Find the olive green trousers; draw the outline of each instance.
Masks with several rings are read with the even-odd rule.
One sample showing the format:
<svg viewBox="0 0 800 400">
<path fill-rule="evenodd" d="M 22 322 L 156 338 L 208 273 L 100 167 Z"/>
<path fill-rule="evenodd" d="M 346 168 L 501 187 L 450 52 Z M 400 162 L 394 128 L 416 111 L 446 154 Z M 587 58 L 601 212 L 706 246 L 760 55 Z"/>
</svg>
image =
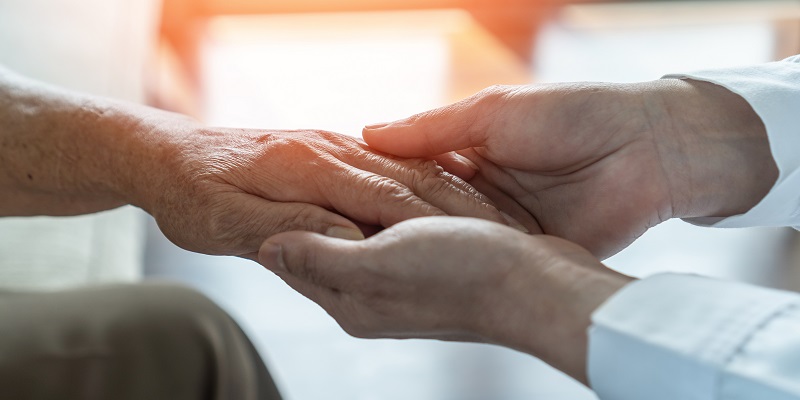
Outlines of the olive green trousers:
<svg viewBox="0 0 800 400">
<path fill-rule="evenodd" d="M 208 400 L 279 400 L 280 396 L 261 358 L 242 330 L 224 311 L 198 292 L 178 286 L 163 284 L 109 286 L 49 293 L 0 292 L 0 399 L 117 400 L 135 399 Z"/>
</svg>

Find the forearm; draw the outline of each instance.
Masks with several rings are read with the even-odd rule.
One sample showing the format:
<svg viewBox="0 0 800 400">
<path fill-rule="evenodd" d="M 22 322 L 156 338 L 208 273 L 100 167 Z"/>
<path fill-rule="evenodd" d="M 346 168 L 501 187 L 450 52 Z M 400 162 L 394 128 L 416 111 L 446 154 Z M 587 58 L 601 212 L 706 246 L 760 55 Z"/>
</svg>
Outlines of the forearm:
<svg viewBox="0 0 800 400">
<path fill-rule="evenodd" d="M 69 215 L 93 212 L 144 201 L 138 190 L 145 181 L 158 179 L 148 172 L 156 163 L 155 157 L 164 158 L 157 150 L 159 146 L 147 127 L 159 112 L 148 108 L 61 90 L 26 79 L 0 68 L 0 180 L 0 215 Z"/>
</svg>

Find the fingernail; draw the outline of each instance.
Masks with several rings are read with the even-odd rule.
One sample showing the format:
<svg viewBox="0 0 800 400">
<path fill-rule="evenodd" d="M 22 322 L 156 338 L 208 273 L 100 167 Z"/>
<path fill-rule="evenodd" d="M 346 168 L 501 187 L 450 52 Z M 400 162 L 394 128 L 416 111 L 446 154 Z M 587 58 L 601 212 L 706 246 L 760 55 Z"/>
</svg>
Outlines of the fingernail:
<svg viewBox="0 0 800 400">
<path fill-rule="evenodd" d="M 506 220 L 509 224 L 509 226 L 518 230 L 524 233 L 530 233 L 530 231 L 524 226 L 515 219 L 508 214 L 502 211 L 500 211 L 501 214 Z"/>
<path fill-rule="evenodd" d="M 333 226 L 328 228 L 324 235 L 331 237 L 348 240 L 364 240 L 365 238 L 364 234 L 360 230 L 348 227 L 338 226 Z"/>
<path fill-rule="evenodd" d="M 389 125 L 391 123 L 389 122 L 386 122 L 382 123 L 378 123 L 365 126 L 364 129 L 369 130 L 375 130 L 383 128 Z"/>
<path fill-rule="evenodd" d="M 282 246 L 267 242 L 266 241 L 260 248 L 258 257 L 261 264 L 265 267 L 275 272 L 280 271 L 285 271 L 287 270 L 283 256 L 283 251 Z"/>
</svg>

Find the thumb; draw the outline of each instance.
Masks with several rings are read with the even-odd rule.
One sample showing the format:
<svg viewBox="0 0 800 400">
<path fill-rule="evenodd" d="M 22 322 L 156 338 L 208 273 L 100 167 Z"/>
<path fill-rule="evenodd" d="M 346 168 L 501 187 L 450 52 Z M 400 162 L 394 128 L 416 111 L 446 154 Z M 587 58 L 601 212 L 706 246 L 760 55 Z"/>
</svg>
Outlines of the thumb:
<svg viewBox="0 0 800 400">
<path fill-rule="evenodd" d="M 342 239 L 359 240 L 364 239 L 363 233 L 352 221 L 340 215 L 313 204 L 297 203 L 270 202 L 254 196 L 249 195 L 236 197 L 236 202 L 232 202 L 225 214 L 217 218 L 223 222 L 217 223 L 218 237 L 224 242 L 239 242 L 234 246 L 239 248 L 238 254 L 244 254 L 252 252 L 259 248 L 264 239 L 279 233 L 291 231 L 311 231 Z"/>
<path fill-rule="evenodd" d="M 363 256 L 357 249 L 354 241 L 331 238 L 316 233 L 296 231 L 279 234 L 269 238 L 260 247 L 258 258 L 260 264 L 279 275 L 289 275 L 307 284 L 319 287 L 342 290 L 355 280 L 357 264 Z"/>
<path fill-rule="evenodd" d="M 428 157 L 467 148 L 484 146 L 496 111 L 501 105 L 499 101 L 506 90 L 499 87 L 493 87 L 454 104 L 412 116 L 405 119 L 389 123 L 370 125 L 363 128 L 362 135 L 367 144 L 380 151 L 404 157 Z"/>
</svg>

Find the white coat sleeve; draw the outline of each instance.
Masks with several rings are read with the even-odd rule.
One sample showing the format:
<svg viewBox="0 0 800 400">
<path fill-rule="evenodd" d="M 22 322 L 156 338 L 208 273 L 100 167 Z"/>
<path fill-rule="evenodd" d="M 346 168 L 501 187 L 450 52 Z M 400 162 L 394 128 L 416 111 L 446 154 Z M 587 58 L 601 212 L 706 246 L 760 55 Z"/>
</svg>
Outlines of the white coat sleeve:
<svg viewBox="0 0 800 400">
<path fill-rule="evenodd" d="M 800 400 L 800 294 L 688 275 L 662 274 L 632 283 L 613 296 L 595 312 L 589 334 L 588 373 L 591 386 L 602 400 Z"/>
<path fill-rule="evenodd" d="M 685 220 L 694 224 L 717 227 L 778 226 L 790 226 L 800 230 L 800 54 L 782 61 L 748 67 L 703 71 L 686 74 L 668 75 L 664 78 L 682 78 L 710 82 L 724 87 L 741 96 L 749 103 L 765 125 L 772 153 L 779 171 L 779 177 L 770 192 L 755 206 L 745 214 L 724 218 L 694 218 Z"/>
<path fill-rule="evenodd" d="M 610 299 L 595 312 L 589 334 L 588 373 L 591 386 L 602 400 L 800 400 L 800 294 L 687 275 L 665 274 L 648 278 L 628 285 Z M 772 153 L 779 170 L 779 177 L 770 192 L 746 214 L 725 218 L 695 218 L 689 222 L 719 227 L 770 226 L 800 226 L 800 55 L 783 61 L 756 66 L 667 76 L 712 82 L 739 94 L 751 105 L 766 127 Z"/>
</svg>

